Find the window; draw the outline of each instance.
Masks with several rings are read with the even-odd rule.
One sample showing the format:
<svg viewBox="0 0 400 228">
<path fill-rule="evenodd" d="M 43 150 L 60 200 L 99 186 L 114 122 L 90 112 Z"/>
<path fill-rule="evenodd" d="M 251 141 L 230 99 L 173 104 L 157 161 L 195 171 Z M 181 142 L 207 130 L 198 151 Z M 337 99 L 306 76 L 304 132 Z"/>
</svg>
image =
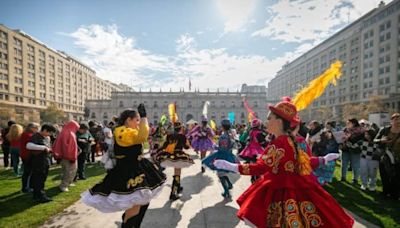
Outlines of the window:
<svg viewBox="0 0 400 228">
<path fill-rule="evenodd" d="M 4 63 L 1 63 L 0 61 L 0 69 L 3 69 L 7 70 L 8 68 L 8 64 Z"/>
<path fill-rule="evenodd" d="M 0 31 L 0 38 L 5 39 L 6 41 L 7 37 L 7 33 L 3 31 Z"/>
<path fill-rule="evenodd" d="M 391 21 L 388 21 L 386 24 L 386 29 L 389 29 L 391 26 Z"/>
<path fill-rule="evenodd" d="M 23 84 L 23 79 L 21 78 L 15 77 L 14 80 L 15 83 L 18 84 Z"/>
<path fill-rule="evenodd" d="M 8 74 L 4 73 L 0 73 L 0 80 L 8 80 Z"/>
<path fill-rule="evenodd" d="M 20 68 L 15 67 L 15 73 L 19 75 L 22 75 L 22 69 Z"/>
<path fill-rule="evenodd" d="M 28 85 L 31 87 L 34 87 L 35 86 L 35 82 L 31 81 L 28 81 Z"/>
<path fill-rule="evenodd" d="M 386 35 L 386 40 L 390 39 L 391 37 L 391 33 L 389 31 Z"/>
<path fill-rule="evenodd" d="M 15 48 L 14 49 L 15 56 L 16 55 L 21 57 L 22 55 L 22 50 Z"/>
<path fill-rule="evenodd" d="M 382 23 L 379 27 L 379 31 L 381 32 L 385 30 L 385 25 L 383 24 Z"/>
<path fill-rule="evenodd" d="M 0 89 L 4 90 L 8 90 L 9 86 L 8 88 L 8 84 L 6 84 L 0 83 Z"/>
<path fill-rule="evenodd" d="M 7 43 L 3 42 L 0 41 L 0 48 L 3 49 L 7 50 Z"/>
<path fill-rule="evenodd" d="M 16 93 L 23 93 L 23 89 L 20 87 L 15 87 L 14 90 Z"/>
<path fill-rule="evenodd" d="M 8 60 L 6 59 L 8 59 L 8 55 L 6 53 L 0 52 L 0 59 Z"/>
<path fill-rule="evenodd" d="M 14 45 L 20 47 L 22 47 L 22 41 L 15 37 L 14 38 Z"/>
<path fill-rule="evenodd" d="M 27 43 L 27 48 L 29 52 L 34 52 L 34 47 L 32 45 L 28 44 Z"/>
</svg>

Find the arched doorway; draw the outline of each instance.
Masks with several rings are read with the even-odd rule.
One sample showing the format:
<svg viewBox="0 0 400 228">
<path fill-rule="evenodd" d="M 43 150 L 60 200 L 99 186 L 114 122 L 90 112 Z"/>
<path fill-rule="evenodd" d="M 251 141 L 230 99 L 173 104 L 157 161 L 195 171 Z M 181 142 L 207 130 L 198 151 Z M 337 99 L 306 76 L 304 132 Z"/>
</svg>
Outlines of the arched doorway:
<svg viewBox="0 0 400 228">
<path fill-rule="evenodd" d="M 193 115 L 191 114 L 187 114 L 186 117 L 186 122 L 187 122 L 192 119 L 193 119 Z"/>
</svg>

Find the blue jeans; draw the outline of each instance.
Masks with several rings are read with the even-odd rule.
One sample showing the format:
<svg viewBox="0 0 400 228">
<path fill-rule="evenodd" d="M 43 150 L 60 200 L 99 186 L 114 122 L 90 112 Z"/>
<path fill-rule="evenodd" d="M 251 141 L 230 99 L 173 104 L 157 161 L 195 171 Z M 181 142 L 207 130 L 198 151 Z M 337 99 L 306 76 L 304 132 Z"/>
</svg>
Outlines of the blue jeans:
<svg viewBox="0 0 400 228">
<path fill-rule="evenodd" d="M 21 174 L 19 172 L 19 148 L 15 148 L 11 147 L 10 149 L 12 165 L 14 173 L 17 175 Z"/>
<path fill-rule="evenodd" d="M 342 152 L 342 158 L 341 175 L 341 179 L 344 180 L 346 179 L 346 176 L 349 163 L 350 162 L 352 168 L 353 174 L 353 180 L 352 178 L 353 183 L 358 183 L 358 180 L 360 176 L 360 155 L 362 154 L 358 153 Z"/>
</svg>

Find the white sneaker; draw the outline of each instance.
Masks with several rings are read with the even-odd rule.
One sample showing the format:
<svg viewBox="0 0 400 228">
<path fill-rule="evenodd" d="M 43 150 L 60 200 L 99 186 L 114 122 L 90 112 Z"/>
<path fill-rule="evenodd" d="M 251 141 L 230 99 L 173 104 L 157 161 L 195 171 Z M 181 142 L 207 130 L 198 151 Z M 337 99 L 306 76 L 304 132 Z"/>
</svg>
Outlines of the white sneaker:
<svg viewBox="0 0 400 228">
<path fill-rule="evenodd" d="M 369 191 L 374 191 L 372 192 L 376 191 L 376 187 L 369 187 Z"/>
<path fill-rule="evenodd" d="M 365 185 L 361 185 L 361 190 L 365 191 L 366 190 L 366 186 Z"/>
<path fill-rule="evenodd" d="M 72 183 L 68 186 L 73 187 L 77 186 L 73 183 Z"/>
<path fill-rule="evenodd" d="M 67 192 L 70 190 L 66 187 L 60 187 L 60 190 L 63 192 Z"/>
</svg>

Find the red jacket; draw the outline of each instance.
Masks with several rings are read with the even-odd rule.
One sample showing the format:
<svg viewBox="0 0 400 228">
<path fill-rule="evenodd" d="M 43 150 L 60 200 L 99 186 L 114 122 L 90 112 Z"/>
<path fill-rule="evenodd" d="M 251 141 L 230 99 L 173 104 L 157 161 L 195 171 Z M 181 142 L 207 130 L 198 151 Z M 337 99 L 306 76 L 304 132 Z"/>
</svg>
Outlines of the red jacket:
<svg viewBox="0 0 400 228">
<path fill-rule="evenodd" d="M 64 159 L 73 162 L 77 160 L 77 151 L 78 149 L 76 136 L 76 132 L 79 128 L 79 124 L 76 122 L 72 120 L 64 125 L 63 129 L 57 137 L 54 143 L 52 148 L 54 157 L 57 159 Z"/>
<path fill-rule="evenodd" d="M 24 131 L 21 136 L 20 141 L 20 156 L 23 161 L 29 160 L 31 155 L 29 151 L 26 148 L 27 143 L 30 142 L 31 138 L 33 134 L 33 132 Z"/>
</svg>

